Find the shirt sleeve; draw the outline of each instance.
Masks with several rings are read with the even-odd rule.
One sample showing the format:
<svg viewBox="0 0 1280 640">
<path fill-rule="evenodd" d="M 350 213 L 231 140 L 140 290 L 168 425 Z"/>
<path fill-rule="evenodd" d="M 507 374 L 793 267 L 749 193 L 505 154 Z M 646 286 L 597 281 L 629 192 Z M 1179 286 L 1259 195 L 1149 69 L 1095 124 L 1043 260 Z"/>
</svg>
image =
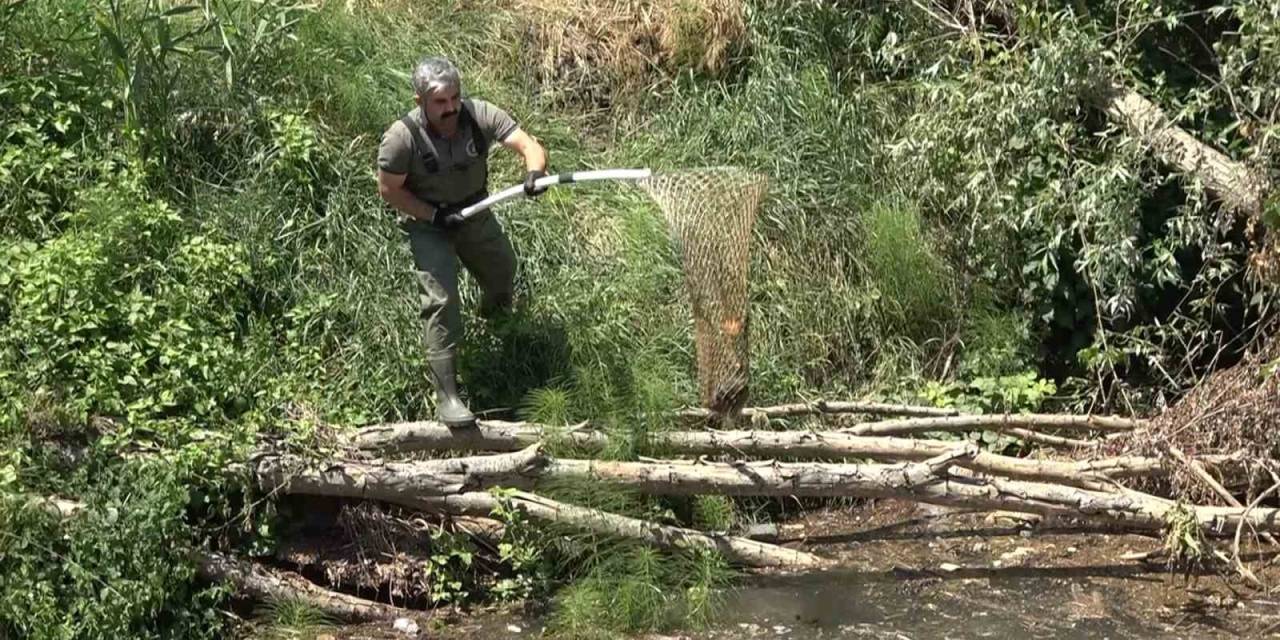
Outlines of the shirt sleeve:
<svg viewBox="0 0 1280 640">
<path fill-rule="evenodd" d="M 402 122 L 395 122 L 384 132 L 379 146 L 378 157 L 378 168 L 385 172 L 397 174 L 408 174 L 412 154 L 412 148 L 408 135 Z"/>
<path fill-rule="evenodd" d="M 514 132 L 518 129 L 518 125 L 511 115 L 502 109 L 492 104 L 482 100 L 474 99 L 472 103 L 473 113 L 477 124 L 489 139 L 500 142 L 504 141 Z"/>
</svg>

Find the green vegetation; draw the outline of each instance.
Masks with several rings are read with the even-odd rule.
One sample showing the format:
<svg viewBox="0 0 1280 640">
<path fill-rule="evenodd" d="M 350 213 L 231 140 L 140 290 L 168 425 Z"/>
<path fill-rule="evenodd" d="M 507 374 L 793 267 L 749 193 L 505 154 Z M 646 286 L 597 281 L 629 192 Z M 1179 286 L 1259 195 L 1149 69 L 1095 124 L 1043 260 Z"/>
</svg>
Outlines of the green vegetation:
<svg viewBox="0 0 1280 640">
<path fill-rule="evenodd" d="M 1174 398 L 1212 367 L 1229 364 L 1275 306 L 1275 291 L 1245 271 L 1259 239 L 1223 213 L 1195 180 L 1173 175 L 1089 102 L 1090 90 L 1114 78 L 1154 99 L 1199 139 L 1267 171 L 1277 171 L 1280 29 L 1275 0 L 1011 2 L 968 21 L 908 3 L 683 1 L 662 4 L 662 15 L 684 16 L 652 36 L 656 65 L 637 64 L 615 40 L 555 29 L 502 3 L 201 0 L 190 5 L 152 0 L 16 0 L 0 6 L 0 633 L 40 638 L 217 637 L 228 632 L 225 591 L 199 581 L 186 551 L 199 545 L 261 554 L 277 541 L 269 504 L 228 472 L 262 436 L 315 450 L 339 428 L 430 415 L 431 403 L 406 245 L 374 188 L 373 161 L 382 128 L 411 107 L 407 73 L 425 53 L 449 54 L 464 72 L 467 91 L 504 106 L 551 150 L 552 169 L 739 165 L 768 173 L 771 187 L 752 242 L 751 323 L 753 401 L 871 395 L 989 411 L 1064 408 L 1143 410 Z M 653 454 L 644 436 L 666 426 L 656 412 L 696 400 L 690 323 L 680 290 L 680 266 L 654 204 L 635 191 L 609 185 L 555 189 L 539 200 L 505 205 L 499 214 L 521 258 L 516 311 L 492 325 L 474 316 L 475 286 L 463 283 L 467 339 L 461 370 L 474 409 L 502 408 L 551 424 L 591 420 L 612 434 L 609 458 Z M 552 601 L 554 629 L 571 638 L 708 623 L 717 589 L 732 576 L 718 556 L 668 553 L 522 522 L 512 513 L 498 580 L 478 580 L 466 540 L 440 538 L 433 564 L 437 603 L 534 597 Z M 676 502 L 568 485 L 548 495 L 638 516 L 720 530 L 745 520 L 742 504 L 715 497 Z M 307 610 L 277 602 L 266 617 L 285 630 L 324 624 Z M 62 524 L 27 498 L 72 496 L 88 507 Z M 605 3 L 563 2 L 570 14 L 614 25 Z M 493 186 L 515 184 L 522 169 L 501 153 L 492 166 Z M 610 67 L 595 74 L 574 66 L 575 52 Z M 1001 449 L 1010 443 L 981 433 L 969 435 Z"/>
</svg>

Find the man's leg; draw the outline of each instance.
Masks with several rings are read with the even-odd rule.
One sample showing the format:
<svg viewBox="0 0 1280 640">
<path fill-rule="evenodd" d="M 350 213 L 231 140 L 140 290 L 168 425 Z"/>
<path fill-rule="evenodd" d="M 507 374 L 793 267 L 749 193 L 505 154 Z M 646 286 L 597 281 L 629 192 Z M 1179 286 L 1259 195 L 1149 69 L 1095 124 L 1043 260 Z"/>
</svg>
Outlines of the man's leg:
<svg viewBox="0 0 1280 640">
<path fill-rule="evenodd" d="M 443 233 L 424 223 L 409 223 L 407 227 L 420 294 L 420 314 L 423 321 L 428 360 L 436 391 L 438 420 L 451 427 L 472 425 L 476 420 L 458 394 L 456 378 L 456 353 L 462 339 L 462 326 L 457 281 L 457 263 L 453 246 Z"/>
<path fill-rule="evenodd" d="M 509 309 L 513 303 L 516 257 L 509 240 L 491 210 L 479 214 L 458 230 L 455 240 L 455 248 L 458 256 L 467 269 L 476 279 L 482 291 L 480 314 L 487 318 L 492 317 L 495 313 Z"/>
</svg>

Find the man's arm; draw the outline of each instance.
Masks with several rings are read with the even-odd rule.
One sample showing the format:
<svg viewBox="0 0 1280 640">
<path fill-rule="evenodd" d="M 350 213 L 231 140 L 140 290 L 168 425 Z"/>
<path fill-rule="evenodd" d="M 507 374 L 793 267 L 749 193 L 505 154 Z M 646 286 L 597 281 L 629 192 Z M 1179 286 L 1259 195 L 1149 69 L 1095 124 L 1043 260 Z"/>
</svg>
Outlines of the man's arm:
<svg viewBox="0 0 1280 640">
<path fill-rule="evenodd" d="M 508 136 L 500 143 L 505 147 L 514 151 L 523 157 L 525 163 L 526 171 L 540 171 L 545 172 L 547 165 L 547 153 L 545 149 L 537 140 L 522 129 L 518 128 Z"/>
<path fill-rule="evenodd" d="M 378 193 L 389 205 L 413 219 L 425 221 L 431 221 L 435 212 L 434 208 L 413 195 L 405 185 L 407 174 L 392 173 L 378 169 Z"/>
</svg>

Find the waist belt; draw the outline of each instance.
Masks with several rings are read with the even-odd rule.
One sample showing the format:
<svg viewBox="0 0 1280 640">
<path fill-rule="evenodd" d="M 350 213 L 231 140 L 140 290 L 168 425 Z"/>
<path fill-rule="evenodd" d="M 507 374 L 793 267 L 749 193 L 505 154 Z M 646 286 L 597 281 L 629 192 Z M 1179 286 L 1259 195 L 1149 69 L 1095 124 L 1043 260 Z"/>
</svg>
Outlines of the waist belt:
<svg viewBox="0 0 1280 640">
<path fill-rule="evenodd" d="M 486 189 L 464 197 L 456 202 L 452 203 L 443 203 L 432 200 L 424 200 L 435 208 L 439 208 L 449 206 L 461 208 L 475 204 L 483 200 L 489 195 Z"/>
</svg>

